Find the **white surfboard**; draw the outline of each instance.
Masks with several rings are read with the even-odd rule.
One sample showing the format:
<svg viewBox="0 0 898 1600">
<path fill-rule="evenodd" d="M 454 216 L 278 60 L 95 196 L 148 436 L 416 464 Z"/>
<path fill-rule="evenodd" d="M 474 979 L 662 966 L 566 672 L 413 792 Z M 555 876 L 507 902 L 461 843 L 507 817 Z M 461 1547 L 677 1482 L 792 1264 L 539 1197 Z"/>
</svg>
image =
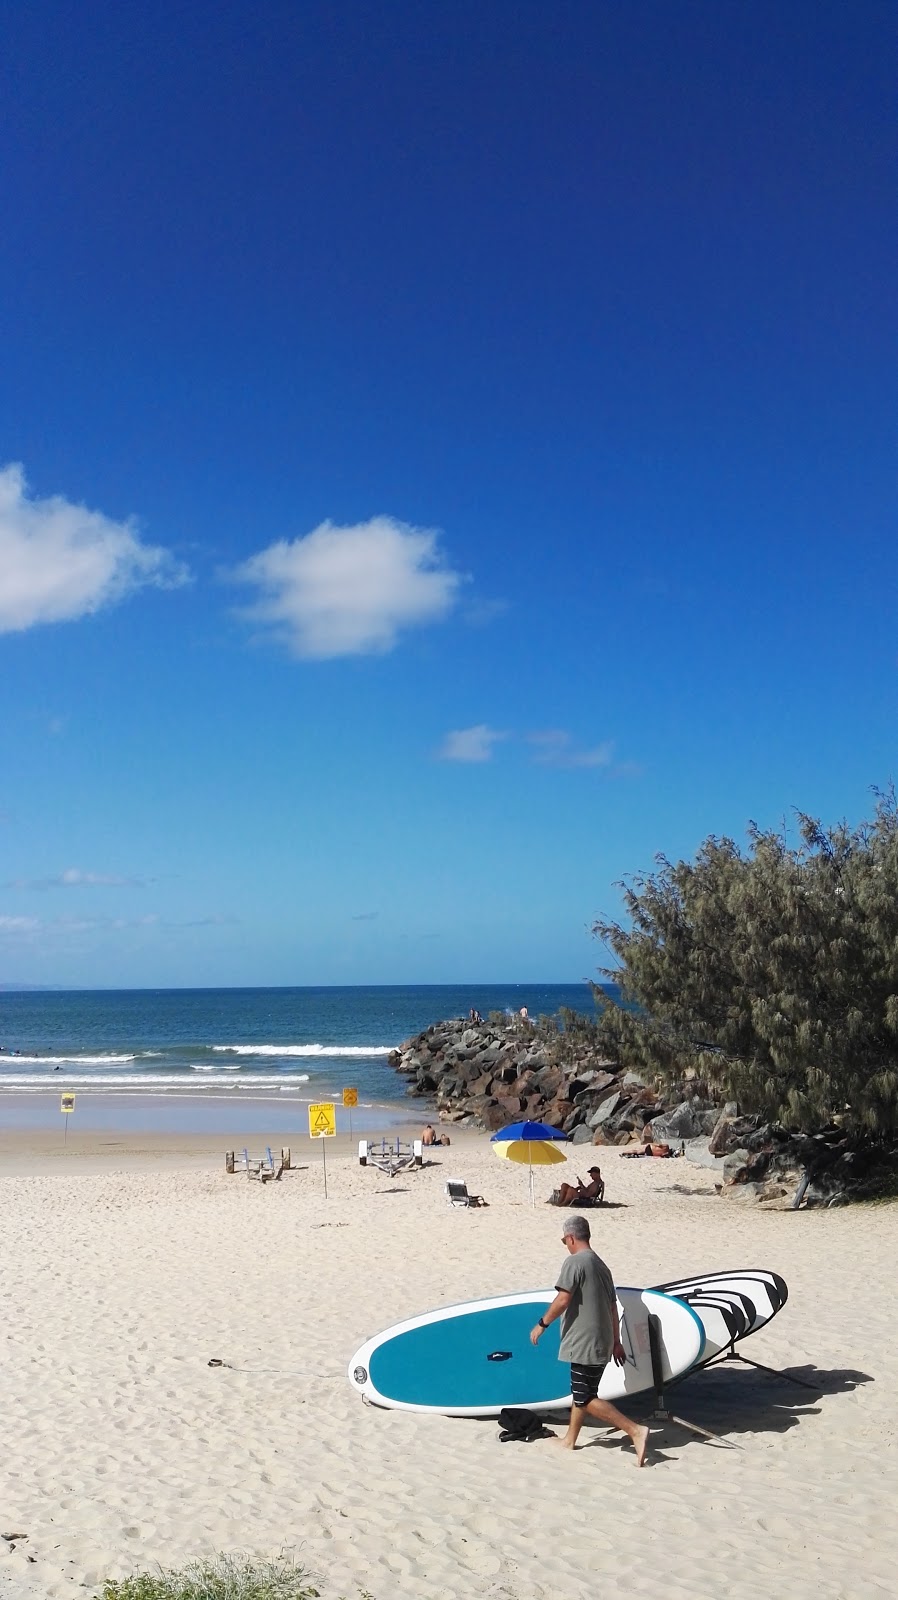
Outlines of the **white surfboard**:
<svg viewBox="0 0 898 1600">
<path fill-rule="evenodd" d="M 785 1281 L 775 1272 L 762 1269 L 747 1269 L 734 1271 L 700 1275 L 660 1286 L 661 1292 L 677 1295 L 691 1301 L 694 1295 L 707 1293 L 731 1295 L 746 1299 L 753 1309 L 753 1315 L 746 1329 L 738 1338 L 747 1337 L 771 1321 L 787 1301 L 788 1291 Z"/>
<path fill-rule="evenodd" d="M 702 1321 L 705 1334 L 705 1345 L 697 1365 L 702 1365 L 731 1346 L 737 1340 L 744 1337 L 752 1324 L 755 1314 L 753 1305 L 742 1295 L 719 1293 L 703 1290 L 691 1292 L 683 1297 Z"/>
<path fill-rule="evenodd" d="M 706 1338 L 703 1354 L 695 1366 L 704 1366 L 729 1347 L 769 1323 L 788 1300 L 787 1284 L 777 1273 L 764 1269 L 747 1269 L 743 1271 L 707 1274 L 691 1279 L 680 1280 L 666 1288 L 687 1300 L 700 1317 L 705 1328 Z M 731 1339 L 720 1340 L 720 1330 L 713 1325 L 713 1318 L 702 1309 L 709 1297 L 729 1303 L 735 1313 L 744 1312 L 746 1326 Z"/>
<path fill-rule="evenodd" d="M 394 1325 L 364 1342 L 348 1365 L 350 1385 L 369 1403 L 388 1408 L 462 1416 L 494 1416 L 505 1406 L 517 1406 L 543 1412 L 570 1406 L 570 1365 L 559 1360 L 560 1320 L 552 1324 L 534 1347 L 529 1333 L 556 1293 L 549 1289 L 444 1307 Z M 684 1373 L 702 1357 L 705 1335 L 701 1319 L 685 1302 L 656 1291 L 620 1287 L 617 1291 L 619 1321 L 626 1362 L 621 1369 L 611 1362 L 605 1368 L 598 1397 L 612 1401 L 654 1388 L 648 1316 L 657 1318 L 663 1381 L 668 1382 Z"/>
</svg>

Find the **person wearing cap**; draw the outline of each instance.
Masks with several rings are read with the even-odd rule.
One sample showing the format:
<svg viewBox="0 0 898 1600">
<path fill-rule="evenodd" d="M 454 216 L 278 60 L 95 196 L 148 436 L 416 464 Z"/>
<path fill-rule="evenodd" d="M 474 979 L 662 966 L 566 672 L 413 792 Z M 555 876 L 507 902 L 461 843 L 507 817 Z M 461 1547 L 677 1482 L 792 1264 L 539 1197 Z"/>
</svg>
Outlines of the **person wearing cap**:
<svg viewBox="0 0 898 1600">
<path fill-rule="evenodd" d="M 603 1199 L 605 1186 L 599 1167 L 595 1166 L 588 1170 L 590 1182 L 584 1185 L 578 1176 L 576 1186 L 564 1182 L 554 1191 L 549 1203 L 560 1206 L 583 1205 L 599 1205 Z"/>
<path fill-rule="evenodd" d="M 589 1223 L 586 1218 L 574 1215 L 564 1219 L 562 1237 L 568 1253 L 557 1278 L 555 1298 L 530 1332 L 531 1344 L 537 1345 L 545 1329 L 560 1317 L 562 1321 L 559 1359 L 570 1363 L 572 1403 L 567 1433 L 556 1442 L 573 1451 L 586 1414 L 625 1433 L 633 1443 L 639 1468 L 643 1466 L 649 1438 L 649 1427 L 634 1422 L 609 1402 L 598 1399 L 598 1389 L 609 1358 L 622 1367 L 627 1359 L 621 1341 L 614 1282 L 608 1267 L 591 1248 Z"/>
</svg>

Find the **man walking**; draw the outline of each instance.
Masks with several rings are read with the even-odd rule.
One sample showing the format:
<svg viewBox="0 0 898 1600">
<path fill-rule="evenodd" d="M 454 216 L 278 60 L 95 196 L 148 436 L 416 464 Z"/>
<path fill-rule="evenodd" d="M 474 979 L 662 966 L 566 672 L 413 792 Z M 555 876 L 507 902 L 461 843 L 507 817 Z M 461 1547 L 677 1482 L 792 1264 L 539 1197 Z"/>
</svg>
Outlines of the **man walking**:
<svg viewBox="0 0 898 1600">
<path fill-rule="evenodd" d="M 572 1405 L 567 1433 L 559 1443 L 573 1450 L 586 1414 L 627 1434 L 635 1448 L 638 1467 L 644 1464 L 649 1435 L 649 1427 L 633 1422 L 610 1403 L 598 1399 L 598 1389 L 605 1366 L 612 1356 L 616 1364 L 623 1367 L 626 1357 L 621 1341 L 614 1284 L 608 1267 L 591 1248 L 589 1223 L 582 1216 L 569 1216 L 563 1223 L 562 1241 L 569 1252 L 558 1276 L 556 1297 L 530 1333 L 531 1342 L 536 1345 L 547 1327 L 562 1316 L 560 1359 L 571 1363 Z"/>
</svg>

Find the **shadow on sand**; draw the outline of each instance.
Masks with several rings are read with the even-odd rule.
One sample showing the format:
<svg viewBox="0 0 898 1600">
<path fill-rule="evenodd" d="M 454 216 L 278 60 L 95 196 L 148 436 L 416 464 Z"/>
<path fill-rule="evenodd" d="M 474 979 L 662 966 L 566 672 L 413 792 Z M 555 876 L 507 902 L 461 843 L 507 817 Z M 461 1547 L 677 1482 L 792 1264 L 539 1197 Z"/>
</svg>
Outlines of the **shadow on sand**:
<svg viewBox="0 0 898 1600">
<path fill-rule="evenodd" d="M 872 1375 L 850 1368 L 820 1369 L 810 1363 L 783 1370 L 781 1377 L 735 1365 L 697 1373 L 665 1390 L 665 1403 L 671 1412 L 721 1437 L 723 1441 L 739 1444 L 739 1435 L 781 1434 L 822 1413 L 821 1401 L 875 1381 Z M 651 1438 L 646 1467 L 660 1466 L 677 1458 L 665 1452 L 687 1445 L 720 1448 L 711 1441 L 704 1440 L 673 1421 L 651 1421 L 653 1398 L 646 1393 L 618 1403 L 636 1421 L 650 1421 Z M 577 1448 L 632 1448 L 628 1440 L 587 1417 Z M 544 1419 L 553 1427 L 566 1427 L 567 1413 L 552 1414 Z M 815 1394 L 785 1380 L 790 1375 L 814 1386 Z"/>
<path fill-rule="evenodd" d="M 671 1412 L 736 1444 L 740 1436 L 787 1432 L 801 1423 L 821 1415 L 823 1399 L 851 1392 L 858 1386 L 876 1381 L 870 1374 L 851 1368 L 821 1369 L 811 1363 L 780 1370 L 778 1375 L 733 1363 L 694 1374 L 665 1390 L 665 1403 Z M 699 1445 L 707 1442 L 672 1421 L 658 1422 L 652 1425 L 652 1456 L 663 1461 L 664 1446 Z M 632 1414 L 648 1421 L 652 1406 L 651 1396 L 642 1396 L 633 1402 Z M 814 1387 L 809 1390 L 789 1381 L 790 1376 Z"/>
</svg>

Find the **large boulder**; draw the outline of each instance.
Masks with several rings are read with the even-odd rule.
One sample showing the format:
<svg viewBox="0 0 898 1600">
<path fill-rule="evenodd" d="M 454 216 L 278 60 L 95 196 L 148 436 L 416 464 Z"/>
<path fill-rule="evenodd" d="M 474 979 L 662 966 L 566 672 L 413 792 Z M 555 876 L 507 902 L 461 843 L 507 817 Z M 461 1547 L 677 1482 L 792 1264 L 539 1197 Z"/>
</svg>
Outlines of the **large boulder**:
<svg viewBox="0 0 898 1600">
<path fill-rule="evenodd" d="M 588 1144 L 593 1142 L 593 1135 L 590 1129 L 584 1124 L 580 1124 L 573 1129 L 571 1133 L 571 1142 L 574 1144 Z"/>
<path fill-rule="evenodd" d="M 574 1108 L 570 1100 L 556 1099 L 546 1105 L 540 1119 L 553 1128 L 562 1129 L 565 1121 Z"/>
<path fill-rule="evenodd" d="M 507 1121 L 511 1122 L 519 1120 L 525 1104 L 519 1097 L 505 1094 L 500 1091 L 495 1094 L 496 1101 L 506 1114 Z"/>
<path fill-rule="evenodd" d="M 500 1056 L 493 1067 L 493 1077 L 507 1083 L 513 1083 L 518 1075 L 518 1068 L 514 1060 L 507 1056 Z"/>
<path fill-rule="evenodd" d="M 487 1071 L 467 1084 L 467 1092 L 470 1098 L 474 1098 L 488 1094 L 493 1080 L 493 1075 Z"/>
<path fill-rule="evenodd" d="M 563 1075 L 560 1068 L 556 1066 L 546 1066 L 534 1073 L 533 1084 L 549 1101 L 558 1095 L 563 1085 Z"/>
<path fill-rule="evenodd" d="M 702 1108 L 697 1107 L 693 1101 L 684 1101 L 666 1114 L 655 1117 L 647 1127 L 644 1136 L 656 1143 L 671 1143 L 699 1136 L 705 1132 L 702 1121 Z"/>
<path fill-rule="evenodd" d="M 758 1121 L 757 1117 L 729 1115 L 725 1106 L 723 1113 L 718 1118 L 710 1134 L 709 1149 L 714 1156 L 723 1156 L 743 1145 L 749 1135 L 757 1129 Z"/>
<path fill-rule="evenodd" d="M 745 1148 L 734 1150 L 722 1161 L 722 1167 L 724 1183 L 730 1185 L 748 1181 L 750 1177 L 749 1163 L 749 1153 Z"/>
<path fill-rule="evenodd" d="M 604 1099 L 593 1114 L 587 1119 L 588 1125 L 594 1130 L 607 1122 L 622 1102 L 624 1097 L 619 1091 L 615 1091 Z"/>
<path fill-rule="evenodd" d="M 511 1119 L 502 1106 L 489 1096 L 480 1096 L 467 1101 L 464 1107 L 465 1114 L 475 1119 L 490 1132 L 497 1131 L 508 1124 Z"/>
</svg>

